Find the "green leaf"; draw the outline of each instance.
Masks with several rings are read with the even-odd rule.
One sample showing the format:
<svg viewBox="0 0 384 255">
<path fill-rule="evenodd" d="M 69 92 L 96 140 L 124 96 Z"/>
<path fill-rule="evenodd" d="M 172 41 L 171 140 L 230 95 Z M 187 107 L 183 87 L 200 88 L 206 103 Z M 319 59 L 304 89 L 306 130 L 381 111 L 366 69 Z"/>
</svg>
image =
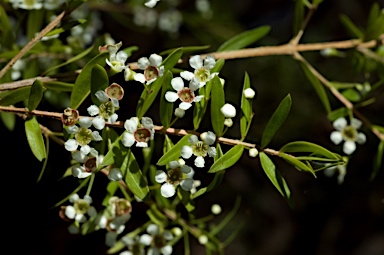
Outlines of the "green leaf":
<svg viewBox="0 0 384 255">
<path fill-rule="evenodd" d="M 279 152 L 279 157 L 283 158 L 284 160 L 296 168 L 300 170 L 301 170 L 312 173 L 316 178 L 316 176 L 314 170 L 309 166 L 305 164 L 299 160 L 292 156 L 281 152 L 280 154 Z"/>
<path fill-rule="evenodd" d="M 354 89 L 348 89 L 344 90 L 341 94 L 347 99 L 352 102 L 357 102 L 361 100 L 361 96 L 359 92 Z"/>
<path fill-rule="evenodd" d="M 7 14 L 1 4 L 0 7 L 0 31 L 2 34 L 2 36 L 0 38 L 0 45 L 2 45 L 3 49 L 11 49 L 12 45 L 14 42 L 14 36 L 12 27 Z"/>
<path fill-rule="evenodd" d="M 367 30 L 372 26 L 379 17 L 381 12 L 379 4 L 376 2 L 374 2 L 371 7 L 370 12 L 368 16 L 367 26 Z"/>
<path fill-rule="evenodd" d="M 194 202 L 191 198 L 191 193 L 190 191 L 186 191 L 181 188 L 178 188 L 177 190 L 177 194 L 182 203 L 188 212 L 190 213 L 195 210 L 195 207 Z"/>
<path fill-rule="evenodd" d="M 46 89 L 61 92 L 70 92 L 73 90 L 74 84 L 70 83 L 61 82 L 55 81 L 50 81 L 48 82 L 43 82 L 43 85 Z"/>
<path fill-rule="evenodd" d="M 164 70 L 168 70 L 172 68 L 177 64 L 179 60 L 182 56 L 183 52 L 183 48 L 179 48 L 174 51 L 164 60 L 162 64 L 164 65 Z"/>
<path fill-rule="evenodd" d="M 241 33 L 233 37 L 225 42 L 219 47 L 217 51 L 220 52 L 226 51 L 237 50 L 244 48 L 254 43 L 269 33 L 270 29 L 270 26 L 260 26 L 260 27 L 250 30 Z"/>
<path fill-rule="evenodd" d="M 220 185 L 223 179 L 225 172 L 225 170 L 220 171 L 216 172 L 214 177 L 211 183 L 206 187 L 198 189 L 193 195 L 192 193 L 192 199 L 194 199 L 201 195 L 202 195 L 207 192 L 209 192 L 213 190 Z"/>
<path fill-rule="evenodd" d="M 250 123 L 252 119 L 253 114 L 252 109 L 252 99 L 247 99 L 243 93 L 242 92 L 241 104 L 241 108 L 242 112 L 240 120 L 240 126 L 241 138 L 243 139 L 246 137 L 247 133 L 248 126 Z M 245 72 L 244 80 L 243 85 L 243 91 L 248 88 L 250 88 L 250 80 L 249 76 L 247 72 Z"/>
<path fill-rule="evenodd" d="M 110 181 L 107 186 L 106 189 L 107 193 L 103 200 L 102 205 L 106 207 L 109 203 L 109 199 L 115 194 L 118 189 L 119 185 L 118 182 Z"/>
<path fill-rule="evenodd" d="M 261 143 L 261 147 L 263 148 L 269 144 L 275 134 L 284 122 L 286 118 L 287 117 L 291 107 L 291 96 L 288 94 L 281 102 L 278 107 L 275 111 L 270 119 L 267 124 L 262 135 Z"/>
<path fill-rule="evenodd" d="M 382 169 L 382 165 L 384 152 L 384 141 L 381 141 L 378 146 L 378 148 L 376 154 L 374 158 L 373 170 L 370 177 L 370 180 L 373 181 L 377 175 L 380 169 Z"/>
<path fill-rule="evenodd" d="M 1 96 L 0 101 L 0 105 L 6 106 L 13 105 L 19 102 L 21 102 L 29 98 L 31 87 L 27 86 L 29 87 L 22 87 L 8 92 L 2 93 L 0 94 Z"/>
<path fill-rule="evenodd" d="M 41 81 L 37 79 L 33 82 L 33 83 L 31 87 L 27 108 L 31 111 L 35 110 L 40 103 L 43 97 L 44 88 Z"/>
<path fill-rule="evenodd" d="M 29 10 L 27 13 L 28 17 L 27 18 L 27 37 L 28 39 L 32 39 L 42 28 L 44 16 L 44 9 L 40 10 Z"/>
<path fill-rule="evenodd" d="M 70 108 L 75 109 L 77 109 L 90 93 L 91 85 L 91 74 L 93 67 L 97 64 L 101 65 L 102 66 L 106 64 L 105 59 L 107 58 L 108 52 L 102 52 L 96 56 L 86 64 L 77 78 L 74 85 L 71 96 L 70 101 Z"/>
<path fill-rule="evenodd" d="M 4 125 L 9 131 L 13 131 L 16 123 L 16 115 L 14 113 L 6 112 L 0 112 L 0 118 Z"/>
<path fill-rule="evenodd" d="M 120 141 L 123 135 L 123 132 L 118 138 L 114 140 L 114 142 L 110 145 L 110 149 L 109 150 L 104 157 L 103 162 L 102 164 L 106 166 L 109 165 L 111 165 L 115 163 L 115 157 L 117 160 L 123 158 L 123 152 L 127 153 L 126 152 L 126 148 L 120 143 Z M 122 163 L 122 161 L 116 163 L 119 165 L 123 164 Z"/>
<path fill-rule="evenodd" d="M 337 109 L 332 111 L 333 112 L 328 113 L 328 119 L 332 122 L 341 117 L 344 117 L 348 115 L 348 109 L 346 107 L 342 107 Z"/>
<path fill-rule="evenodd" d="M 46 34 L 46 36 L 51 36 L 60 34 L 71 29 L 76 26 L 80 25 L 86 22 L 88 20 L 82 19 L 78 19 L 80 20 L 70 20 L 66 22 L 62 22 L 61 27 L 54 29 Z"/>
<path fill-rule="evenodd" d="M 293 24 L 293 33 L 295 36 L 299 32 L 303 25 L 304 21 L 305 8 L 304 4 L 302 0 L 297 0 L 299 1 L 295 1 L 295 16 Z"/>
<path fill-rule="evenodd" d="M 161 117 L 160 121 L 164 128 L 169 128 L 170 124 L 173 114 L 173 103 L 169 102 L 165 99 L 165 93 L 168 91 L 174 91 L 174 90 L 171 85 L 171 81 L 173 76 L 169 69 L 165 75 L 164 82 L 162 88 L 161 96 L 160 101 L 160 115 Z"/>
<path fill-rule="evenodd" d="M 314 74 L 312 73 L 306 64 L 300 62 L 300 66 L 301 66 L 306 76 L 313 86 L 319 97 L 327 113 L 328 113 L 331 111 L 331 107 L 329 101 L 326 91 L 324 87 Z"/>
<path fill-rule="evenodd" d="M 238 144 L 227 151 L 224 155 L 214 162 L 208 172 L 210 173 L 214 173 L 218 171 L 226 169 L 234 165 L 241 157 L 244 149 L 243 145 Z"/>
<path fill-rule="evenodd" d="M 189 142 L 188 140 L 191 135 L 190 133 L 182 138 L 169 150 L 160 158 L 156 164 L 159 166 L 161 166 L 165 165 L 170 162 L 179 158 L 180 158 L 180 152 L 183 146 L 189 144 Z"/>
<path fill-rule="evenodd" d="M 75 56 L 60 64 L 50 68 L 43 73 L 42 76 L 49 74 L 52 71 L 64 66 L 72 63 L 83 58 L 88 54 L 91 52 L 94 47 L 94 45 L 93 45 L 89 47 L 89 48 Z"/>
<path fill-rule="evenodd" d="M 139 101 L 137 105 L 136 116 L 140 119 L 143 117 L 152 104 L 156 98 L 163 84 L 163 82 L 165 78 L 164 74 L 163 76 L 158 78 L 150 85 L 145 88 L 142 93 L 140 97 Z"/>
<path fill-rule="evenodd" d="M 339 17 L 342 23 L 347 29 L 351 36 L 356 37 L 354 38 L 359 38 L 359 39 L 363 38 L 363 33 L 352 21 L 349 17 L 344 14 L 341 14 L 340 17 Z"/>
<path fill-rule="evenodd" d="M 125 157 L 122 165 L 121 166 L 121 170 L 123 173 L 123 177 L 128 188 L 132 191 L 135 196 L 142 200 L 146 197 L 149 192 L 149 190 L 147 182 L 141 172 L 138 162 L 137 162 L 135 157 L 131 150 L 129 148 L 128 152 Z"/>
<path fill-rule="evenodd" d="M 109 85 L 109 78 L 105 68 L 97 64 L 92 68 L 91 75 L 91 85 L 90 87 L 91 99 L 94 104 L 98 106 L 102 103 L 96 96 L 96 92 L 100 90 L 104 91 Z"/>
<path fill-rule="evenodd" d="M 292 203 L 292 199 L 290 190 L 285 180 L 278 170 L 277 170 L 275 165 L 272 161 L 264 152 L 260 152 L 259 157 L 260 155 L 260 159 L 261 165 L 265 173 L 271 182 L 280 193 L 283 197 L 285 197 L 290 204 Z"/>
<path fill-rule="evenodd" d="M 375 40 L 379 39 L 380 35 L 382 35 L 384 32 L 384 13 L 382 10 L 380 14 L 374 21 L 372 21 L 368 26 L 366 32 L 363 39 L 365 41 Z"/>
<path fill-rule="evenodd" d="M 39 123 L 37 122 L 36 117 L 33 117 L 25 121 L 25 130 L 27 138 L 28 143 L 35 157 L 40 161 L 47 157 L 46 151 Z"/>
<path fill-rule="evenodd" d="M 299 152 L 307 152 L 316 154 L 316 155 L 331 159 L 341 159 L 340 155 L 335 154 L 321 146 L 313 143 L 302 141 L 295 141 L 297 142 L 292 142 L 285 145 L 280 149 L 280 152 L 290 153 Z"/>
<path fill-rule="evenodd" d="M 150 208 L 146 211 L 147 215 L 148 215 L 152 222 L 159 226 L 166 227 L 168 224 L 168 220 L 166 216 L 161 212 L 160 212 L 156 206 L 156 204 L 152 204 Z"/>
<path fill-rule="evenodd" d="M 221 137 L 223 132 L 224 126 L 224 122 L 225 118 L 220 109 L 224 106 L 225 102 L 225 99 L 223 86 L 218 76 L 216 74 L 212 80 L 211 105 L 211 121 L 213 130 L 217 137 Z"/>
</svg>

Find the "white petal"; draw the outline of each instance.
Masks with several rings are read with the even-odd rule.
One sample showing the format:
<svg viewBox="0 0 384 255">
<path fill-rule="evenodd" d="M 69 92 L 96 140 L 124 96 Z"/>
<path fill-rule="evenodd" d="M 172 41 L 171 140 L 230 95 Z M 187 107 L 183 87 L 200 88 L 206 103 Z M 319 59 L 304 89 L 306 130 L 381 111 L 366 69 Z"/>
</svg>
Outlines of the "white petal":
<svg viewBox="0 0 384 255">
<path fill-rule="evenodd" d="M 91 204 L 93 201 L 92 197 L 88 195 L 85 195 L 83 199 L 89 204 Z"/>
<path fill-rule="evenodd" d="M 358 133 L 357 137 L 356 142 L 360 144 L 364 144 L 366 141 L 366 136 L 365 134 L 360 132 L 361 133 Z"/>
<path fill-rule="evenodd" d="M 117 52 L 116 56 L 116 60 L 121 63 L 122 66 L 126 65 L 125 64 L 126 59 L 127 61 L 128 55 L 127 53 L 123 51 L 118 51 L 120 52 Z"/>
<path fill-rule="evenodd" d="M 112 113 L 112 116 L 108 118 L 108 122 L 112 124 L 116 122 L 118 118 L 118 116 L 115 112 L 113 115 Z"/>
<path fill-rule="evenodd" d="M 91 175 L 93 173 L 87 172 L 86 172 L 83 166 L 76 166 L 72 167 L 72 174 L 73 176 L 78 178 L 80 179 L 85 178 Z"/>
<path fill-rule="evenodd" d="M 358 119 L 354 118 L 352 118 L 351 122 L 351 126 L 356 127 L 354 128 L 358 129 L 362 126 L 362 122 Z"/>
<path fill-rule="evenodd" d="M 139 81 L 137 82 L 145 83 L 146 80 L 144 74 L 140 73 L 135 73 L 133 76 L 134 80 Z"/>
<path fill-rule="evenodd" d="M 201 56 L 199 55 L 195 55 L 197 56 L 194 56 L 189 59 L 189 63 L 192 68 L 197 69 L 201 68 L 203 65 L 203 61 Z"/>
<path fill-rule="evenodd" d="M 236 108 L 232 105 L 227 103 L 220 109 L 223 115 L 227 118 L 232 118 L 236 116 Z"/>
<path fill-rule="evenodd" d="M 345 127 L 347 126 L 347 122 L 345 118 L 343 117 L 337 119 L 333 122 L 333 126 L 336 130 L 341 131 Z"/>
<path fill-rule="evenodd" d="M 207 150 L 209 151 L 207 152 L 210 157 L 215 157 L 217 152 L 215 147 L 211 147 Z"/>
<path fill-rule="evenodd" d="M 85 155 L 88 155 L 90 153 L 91 149 L 92 148 L 88 145 L 85 145 L 80 148 L 80 152 Z"/>
<path fill-rule="evenodd" d="M 147 234 L 144 234 L 140 236 L 140 243 L 145 245 L 148 246 L 151 244 L 152 240 L 152 236 Z"/>
<path fill-rule="evenodd" d="M 66 217 L 70 219 L 74 219 L 76 214 L 75 209 L 73 206 L 67 206 L 65 209 L 65 213 Z"/>
<path fill-rule="evenodd" d="M 147 117 L 142 117 L 141 119 L 141 123 L 143 126 L 145 128 L 150 130 L 150 129 L 154 128 L 153 122 L 151 118 Z"/>
<path fill-rule="evenodd" d="M 150 8 L 152 8 L 156 5 L 159 0 L 148 0 L 144 5 Z"/>
<path fill-rule="evenodd" d="M 167 174 L 163 171 L 161 170 L 157 170 L 156 173 L 155 178 L 156 182 L 161 183 L 165 182 L 167 178 Z"/>
<path fill-rule="evenodd" d="M 162 254 L 165 255 L 171 255 L 173 250 L 172 246 L 168 245 L 167 245 L 161 248 L 161 250 Z"/>
<path fill-rule="evenodd" d="M 110 232 L 110 231 L 106 233 L 105 240 L 105 245 L 109 247 L 115 246 L 114 245 L 116 242 L 117 233 L 115 232 Z"/>
<path fill-rule="evenodd" d="M 74 139 L 70 139 L 66 141 L 64 145 L 66 150 L 71 151 L 75 151 L 77 149 L 78 145 L 77 141 Z"/>
<path fill-rule="evenodd" d="M 100 135 L 98 131 L 93 131 L 92 134 L 94 140 L 97 141 L 102 141 L 103 139 L 101 135 Z"/>
<path fill-rule="evenodd" d="M 90 118 L 88 117 L 82 117 L 84 118 L 80 118 L 79 121 L 79 125 L 83 128 L 88 128 L 92 126 L 92 122 Z"/>
<path fill-rule="evenodd" d="M 172 87 L 177 91 L 179 91 L 183 89 L 184 87 L 184 83 L 182 79 L 183 78 L 178 77 L 176 77 L 172 79 L 171 82 Z"/>
<path fill-rule="evenodd" d="M 112 181 L 118 181 L 122 180 L 123 175 L 122 174 L 121 170 L 118 168 L 114 168 L 112 169 L 111 169 L 108 175 L 108 179 Z"/>
<path fill-rule="evenodd" d="M 148 143 L 144 142 L 137 142 L 136 145 L 136 147 L 140 147 L 144 148 L 148 147 Z"/>
<path fill-rule="evenodd" d="M 69 134 L 76 134 L 78 132 L 79 128 L 78 126 L 74 125 L 73 126 L 69 126 L 67 130 Z"/>
<path fill-rule="evenodd" d="M 76 214 L 75 218 L 75 222 L 76 221 L 80 223 L 82 223 L 86 221 L 88 219 L 84 216 L 86 215 L 80 214 Z"/>
<path fill-rule="evenodd" d="M 74 234 L 78 234 L 80 232 L 78 227 L 74 224 L 71 224 L 68 228 L 69 233 Z"/>
<path fill-rule="evenodd" d="M 200 84 L 200 82 L 196 77 L 192 77 L 189 84 L 189 88 L 193 91 L 195 91 L 202 87 Z"/>
<path fill-rule="evenodd" d="M 204 97 L 203 95 L 198 95 L 200 96 L 196 96 L 194 99 L 194 102 L 198 102 L 202 100 Z"/>
<path fill-rule="evenodd" d="M 99 116 L 98 116 L 96 117 L 92 120 L 93 127 L 94 126 L 96 129 L 101 130 L 105 127 L 105 119 L 103 117 Z"/>
<path fill-rule="evenodd" d="M 194 144 L 196 144 L 199 140 L 197 136 L 195 135 L 191 135 L 189 139 L 188 140 L 189 143 L 193 145 Z"/>
<path fill-rule="evenodd" d="M 135 140 L 133 134 L 126 132 L 124 132 L 123 135 L 122 140 L 121 140 L 124 146 L 126 147 L 130 147 L 134 144 Z"/>
<path fill-rule="evenodd" d="M 72 159 L 76 161 L 77 162 L 81 163 L 85 163 L 86 161 L 87 159 L 88 161 L 88 156 L 87 156 L 83 154 L 79 151 L 75 151 L 77 152 L 72 153 Z"/>
<path fill-rule="evenodd" d="M 89 115 L 94 116 L 98 114 L 99 114 L 99 107 L 98 107 L 95 105 L 91 105 L 91 106 L 87 108 L 87 110 L 89 114 Z"/>
<path fill-rule="evenodd" d="M 182 71 L 181 73 L 180 71 L 180 76 L 186 80 L 190 81 L 191 80 L 195 77 L 194 73 L 193 73 L 189 71 Z"/>
<path fill-rule="evenodd" d="M 200 168 L 204 167 L 205 163 L 205 161 L 203 157 L 202 156 L 198 156 L 197 158 L 196 156 L 195 162 L 194 160 L 195 166 Z"/>
<path fill-rule="evenodd" d="M 137 61 L 137 62 L 139 69 L 144 70 L 150 65 L 150 63 L 148 59 L 149 58 L 143 57 L 141 58 Z"/>
<path fill-rule="evenodd" d="M 193 179 L 187 179 L 183 180 L 180 184 L 181 188 L 186 191 L 190 191 L 193 187 L 194 181 Z"/>
<path fill-rule="evenodd" d="M 72 194 L 69 199 L 70 202 L 73 203 L 75 202 L 79 199 L 79 195 L 76 193 L 74 194 Z"/>
<path fill-rule="evenodd" d="M 162 196 L 167 198 L 172 197 L 175 193 L 175 188 L 172 184 L 168 183 L 164 183 L 161 187 L 161 192 Z"/>
<path fill-rule="evenodd" d="M 207 56 L 204 60 L 204 67 L 208 69 L 209 70 L 213 68 L 215 66 L 216 62 L 214 57 L 212 56 Z"/>
<path fill-rule="evenodd" d="M 112 105 L 116 108 L 120 107 L 119 106 L 119 100 L 116 98 L 111 98 Z"/>
<path fill-rule="evenodd" d="M 183 110 L 187 110 L 193 105 L 191 103 L 183 102 L 182 101 L 179 105 L 179 108 Z"/>
<path fill-rule="evenodd" d="M 345 141 L 345 142 L 343 146 L 343 152 L 347 154 L 348 155 L 352 154 L 355 150 L 356 149 L 356 145 L 354 141 Z"/>
<path fill-rule="evenodd" d="M 97 213 L 97 212 L 95 208 L 96 207 L 90 206 L 87 211 L 87 214 L 91 217 L 95 216 Z"/>
<path fill-rule="evenodd" d="M 191 147 L 189 146 L 183 146 L 181 150 L 181 156 L 186 159 L 190 158 L 192 156 L 193 152 Z"/>
<path fill-rule="evenodd" d="M 137 117 L 133 117 L 131 118 L 125 122 L 124 127 L 128 132 L 133 133 L 137 130 L 137 127 L 139 122 Z"/>
<path fill-rule="evenodd" d="M 109 97 L 107 93 L 105 91 L 101 90 L 100 90 L 96 92 L 95 95 L 98 100 L 103 103 L 107 102 L 108 100 L 109 102 Z"/>
<path fill-rule="evenodd" d="M 149 58 L 150 65 L 157 67 L 161 67 L 160 66 L 162 63 L 162 57 L 160 55 L 156 54 L 151 54 Z"/>
<path fill-rule="evenodd" d="M 216 140 L 216 136 L 215 133 L 214 133 L 210 131 L 206 132 L 203 132 L 200 136 L 200 137 L 203 141 L 204 143 L 208 145 L 212 145 Z"/>
<path fill-rule="evenodd" d="M 172 169 L 174 169 L 180 167 L 180 163 L 177 161 L 172 161 L 168 163 L 168 167 Z"/>
<path fill-rule="evenodd" d="M 335 144 L 337 145 L 340 144 L 341 141 L 343 140 L 342 133 L 338 131 L 333 131 L 330 136 L 330 140 Z"/>
<path fill-rule="evenodd" d="M 152 224 L 148 225 L 148 226 L 146 230 L 150 235 L 154 235 L 159 233 L 159 227 L 155 224 Z"/>
</svg>

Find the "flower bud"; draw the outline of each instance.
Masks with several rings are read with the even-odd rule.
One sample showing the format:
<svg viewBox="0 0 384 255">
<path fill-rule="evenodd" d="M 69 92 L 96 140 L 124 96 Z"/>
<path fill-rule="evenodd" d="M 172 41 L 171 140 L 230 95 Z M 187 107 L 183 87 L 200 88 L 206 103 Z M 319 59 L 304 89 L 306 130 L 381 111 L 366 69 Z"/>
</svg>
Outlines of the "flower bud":
<svg viewBox="0 0 384 255">
<path fill-rule="evenodd" d="M 185 115 L 185 111 L 183 109 L 177 108 L 176 108 L 174 112 L 174 113 L 176 117 L 181 118 Z"/>
<path fill-rule="evenodd" d="M 259 153 L 257 149 L 255 148 L 251 148 L 249 151 L 249 156 L 252 157 L 256 157 L 258 154 Z"/>
<path fill-rule="evenodd" d="M 224 105 L 221 109 L 221 111 L 226 118 L 232 118 L 236 116 L 236 110 L 234 106 L 230 104 L 228 104 L 228 103 Z"/>
<path fill-rule="evenodd" d="M 244 96 L 248 99 L 253 99 L 255 95 L 255 91 L 251 88 L 248 88 L 243 91 Z"/>
<path fill-rule="evenodd" d="M 216 215 L 220 214 L 222 210 L 220 205 L 216 204 L 213 204 L 211 207 L 211 212 Z"/>
<path fill-rule="evenodd" d="M 231 127 L 233 124 L 233 122 L 231 118 L 226 118 L 224 121 L 224 125 L 228 127 Z"/>
<path fill-rule="evenodd" d="M 114 181 L 118 181 L 122 180 L 122 173 L 120 169 L 118 168 L 115 168 L 111 169 L 108 175 L 109 180 Z"/>
<path fill-rule="evenodd" d="M 198 240 L 201 245 L 205 245 L 208 241 L 208 237 L 206 235 L 202 235 L 198 237 Z"/>
</svg>

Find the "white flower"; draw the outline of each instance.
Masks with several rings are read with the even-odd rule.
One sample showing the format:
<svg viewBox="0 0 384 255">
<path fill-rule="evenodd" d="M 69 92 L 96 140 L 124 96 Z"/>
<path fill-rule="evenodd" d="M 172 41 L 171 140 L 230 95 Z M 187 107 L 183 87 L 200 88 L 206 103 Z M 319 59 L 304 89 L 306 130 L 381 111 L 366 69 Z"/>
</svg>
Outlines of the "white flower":
<svg viewBox="0 0 384 255">
<path fill-rule="evenodd" d="M 227 103 L 220 109 L 223 115 L 227 118 L 232 118 L 236 116 L 236 108 L 232 105 Z"/>
<path fill-rule="evenodd" d="M 71 195 L 69 199 L 69 201 L 73 203 L 73 206 L 71 205 L 66 206 L 65 210 L 65 214 L 69 219 L 73 219 L 78 222 L 81 223 L 85 222 L 87 219 L 87 215 L 91 217 L 97 214 L 96 210 L 92 205 L 91 207 L 92 199 L 89 195 L 85 195 L 83 199 L 80 199 L 79 195 L 75 193 L 75 194 Z"/>
<path fill-rule="evenodd" d="M 97 156 L 91 157 L 85 156 L 85 161 L 83 165 L 77 165 L 72 167 L 72 175 L 80 179 L 85 178 L 89 176 L 93 173 L 97 172 L 97 171 L 101 165 L 104 158 L 103 156 Z M 78 153 L 78 154 L 83 155 L 82 153 Z"/>
<path fill-rule="evenodd" d="M 255 91 L 251 88 L 248 88 L 244 90 L 243 93 L 245 97 L 245 98 L 249 99 L 253 99 L 255 95 Z"/>
<path fill-rule="evenodd" d="M 168 165 L 170 169 L 166 172 L 159 170 L 156 173 L 155 180 L 159 183 L 165 183 L 161 187 L 161 192 L 162 196 L 167 197 L 172 197 L 175 193 L 175 188 L 180 184 L 181 188 L 186 191 L 190 191 L 193 187 L 194 179 L 193 181 L 194 170 L 190 167 L 177 161 L 171 161 Z"/>
<path fill-rule="evenodd" d="M 74 151 L 77 150 L 78 146 L 82 146 L 81 147 L 80 151 L 85 155 L 86 155 L 91 151 L 91 147 L 88 145 L 92 140 L 98 141 L 102 140 L 102 139 L 98 132 L 90 130 L 89 128 L 92 124 L 91 118 L 87 117 L 83 117 L 85 118 L 80 118 L 79 121 L 80 129 L 77 125 L 69 126 L 67 130 L 69 134 L 75 134 L 74 139 L 68 139 L 65 143 L 64 145 L 66 150 L 70 151 Z"/>
<path fill-rule="evenodd" d="M 356 131 L 361 127 L 362 123 L 359 119 L 353 118 L 350 125 L 347 125 L 347 120 L 342 117 L 333 122 L 333 127 L 338 131 L 333 131 L 330 136 L 331 141 L 336 145 L 340 144 L 343 140 L 345 141 L 343 147 L 343 152 L 348 155 L 352 154 L 356 148 L 356 142 L 360 144 L 365 143 L 366 139 L 366 134 Z"/>
<path fill-rule="evenodd" d="M 128 251 L 121 252 L 119 255 L 144 255 L 145 253 L 143 245 L 140 241 L 140 236 L 136 236 L 133 238 L 132 238 L 128 236 L 125 236 L 121 238 L 121 241 L 127 246 L 128 250 Z"/>
<path fill-rule="evenodd" d="M 9 2 L 12 3 L 13 8 L 19 8 L 29 10 L 37 9 L 41 9 L 43 6 L 42 0 L 14 0 Z"/>
<path fill-rule="evenodd" d="M 140 73 L 135 73 L 134 76 L 134 80 L 138 81 L 146 85 L 148 85 L 155 81 L 157 78 L 162 76 L 164 71 L 164 66 L 160 65 L 162 64 L 162 57 L 159 55 L 155 54 L 151 54 L 149 58 L 149 59 L 145 57 L 140 58 L 137 63 L 139 69 L 144 70 L 144 74 Z"/>
<path fill-rule="evenodd" d="M 126 67 L 125 63 L 128 57 L 127 53 L 123 51 L 118 51 L 122 45 L 122 42 L 117 43 L 119 44 L 111 45 L 107 45 L 104 47 L 109 53 L 109 59 L 106 59 L 106 63 L 116 72 L 120 72 L 124 70 L 127 66 Z"/>
<path fill-rule="evenodd" d="M 251 148 L 249 151 L 249 156 L 252 157 L 256 157 L 258 154 L 259 153 L 257 149 L 255 148 Z"/>
<path fill-rule="evenodd" d="M 155 254 L 161 254 L 168 255 L 172 254 L 173 249 L 171 245 L 166 245 L 166 242 L 171 240 L 174 238 L 172 234 L 169 230 L 165 230 L 161 233 L 159 228 L 158 226 L 154 224 L 150 224 L 146 229 L 148 234 L 143 234 L 140 238 L 140 243 L 145 244 L 143 245 L 151 246 L 148 250 L 148 254 L 154 255 Z"/>
<path fill-rule="evenodd" d="M 110 98 L 108 94 L 104 91 L 100 90 L 95 93 L 96 98 L 102 103 L 98 106 L 94 105 L 92 105 L 87 108 L 88 113 L 92 116 L 98 115 L 92 121 L 93 126 L 98 130 L 102 130 L 105 126 L 105 120 L 106 120 L 110 123 L 114 124 L 117 120 L 118 116 L 115 112 L 119 107 L 119 103 L 118 99 L 114 98 Z"/>
<path fill-rule="evenodd" d="M 148 141 L 153 139 L 154 137 L 154 126 L 152 121 L 151 118 L 147 117 L 142 117 L 141 122 L 141 124 L 139 124 L 139 120 L 137 117 L 133 117 L 131 118 L 125 122 L 124 127 L 126 130 L 123 134 L 122 141 L 123 145 L 127 147 L 131 147 L 136 141 L 136 147 L 148 147 Z"/>
<path fill-rule="evenodd" d="M 161 1 L 159 0 L 147 0 L 147 1 L 144 5 L 150 8 L 152 8 L 156 6 L 157 2 Z"/>
<path fill-rule="evenodd" d="M 195 96 L 194 92 L 199 88 L 195 86 L 185 87 L 184 88 L 184 83 L 182 78 L 178 77 L 171 79 L 171 83 L 172 87 L 176 90 L 176 92 L 168 91 L 165 93 L 165 97 L 168 102 L 174 102 L 178 99 L 179 99 L 183 102 L 180 103 L 178 108 L 185 110 L 189 109 L 192 105 L 193 102 L 198 102 L 205 96 Z"/>
<path fill-rule="evenodd" d="M 184 71 L 180 73 L 180 76 L 189 81 L 190 81 L 195 78 L 199 85 L 199 87 L 203 87 L 209 80 L 213 78 L 216 73 L 211 74 L 210 70 L 215 66 L 216 62 L 213 56 L 208 56 L 203 60 L 201 56 L 197 55 L 190 58 L 189 61 L 190 66 L 195 69 L 193 73 L 189 71 Z"/>
<path fill-rule="evenodd" d="M 208 156 L 213 157 L 216 155 L 216 148 L 214 147 L 210 147 L 216 140 L 216 136 L 213 132 L 209 131 L 210 132 L 205 132 L 201 134 L 200 138 L 203 140 L 201 142 L 196 135 L 191 135 L 188 140 L 191 145 L 186 145 L 182 147 L 181 152 L 181 156 L 186 159 L 190 158 L 193 155 L 197 156 L 194 162 L 195 166 L 199 167 L 200 168 L 204 167 L 205 163 L 204 157 L 208 155 Z"/>
</svg>

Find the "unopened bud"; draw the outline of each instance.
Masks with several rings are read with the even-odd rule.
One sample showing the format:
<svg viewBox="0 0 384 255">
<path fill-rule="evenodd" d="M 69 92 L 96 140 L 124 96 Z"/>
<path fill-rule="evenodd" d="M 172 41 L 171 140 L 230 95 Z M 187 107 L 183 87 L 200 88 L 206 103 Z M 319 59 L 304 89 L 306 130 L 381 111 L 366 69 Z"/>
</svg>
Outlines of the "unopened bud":
<svg viewBox="0 0 384 255">
<path fill-rule="evenodd" d="M 231 127 L 233 124 L 233 122 L 231 118 L 226 118 L 224 121 L 224 125 L 228 127 Z"/>
<path fill-rule="evenodd" d="M 220 205 L 216 204 L 213 204 L 211 207 L 211 212 L 216 215 L 220 214 L 222 210 Z"/>
<path fill-rule="evenodd" d="M 243 91 L 244 96 L 248 99 L 253 99 L 255 95 L 255 91 L 251 88 L 248 88 Z"/>
<path fill-rule="evenodd" d="M 222 114 L 227 118 L 232 118 L 236 116 L 236 108 L 232 105 L 227 103 L 227 104 L 224 105 L 221 109 Z"/>
<path fill-rule="evenodd" d="M 208 241 L 208 237 L 206 235 L 202 235 L 200 236 L 199 236 L 198 240 L 201 245 L 203 245 L 207 243 Z"/>
<path fill-rule="evenodd" d="M 114 181 L 118 181 L 122 180 L 122 173 L 120 169 L 118 168 L 115 168 L 111 169 L 108 175 L 109 180 Z"/>
<path fill-rule="evenodd" d="M 255 148 L 251 148 L 249 151 L 249 156 L 252 157 L 256 157 L 258 154 L 259 153 L 257 149 Z"/>
<path fill-rule="evenodd" d="M 174 112 L 175 116 L 179 118 L 181 118 L 185 115 L 185 111 L 184 110 L 180 108 L 176 108 Z"/>
</svg>

